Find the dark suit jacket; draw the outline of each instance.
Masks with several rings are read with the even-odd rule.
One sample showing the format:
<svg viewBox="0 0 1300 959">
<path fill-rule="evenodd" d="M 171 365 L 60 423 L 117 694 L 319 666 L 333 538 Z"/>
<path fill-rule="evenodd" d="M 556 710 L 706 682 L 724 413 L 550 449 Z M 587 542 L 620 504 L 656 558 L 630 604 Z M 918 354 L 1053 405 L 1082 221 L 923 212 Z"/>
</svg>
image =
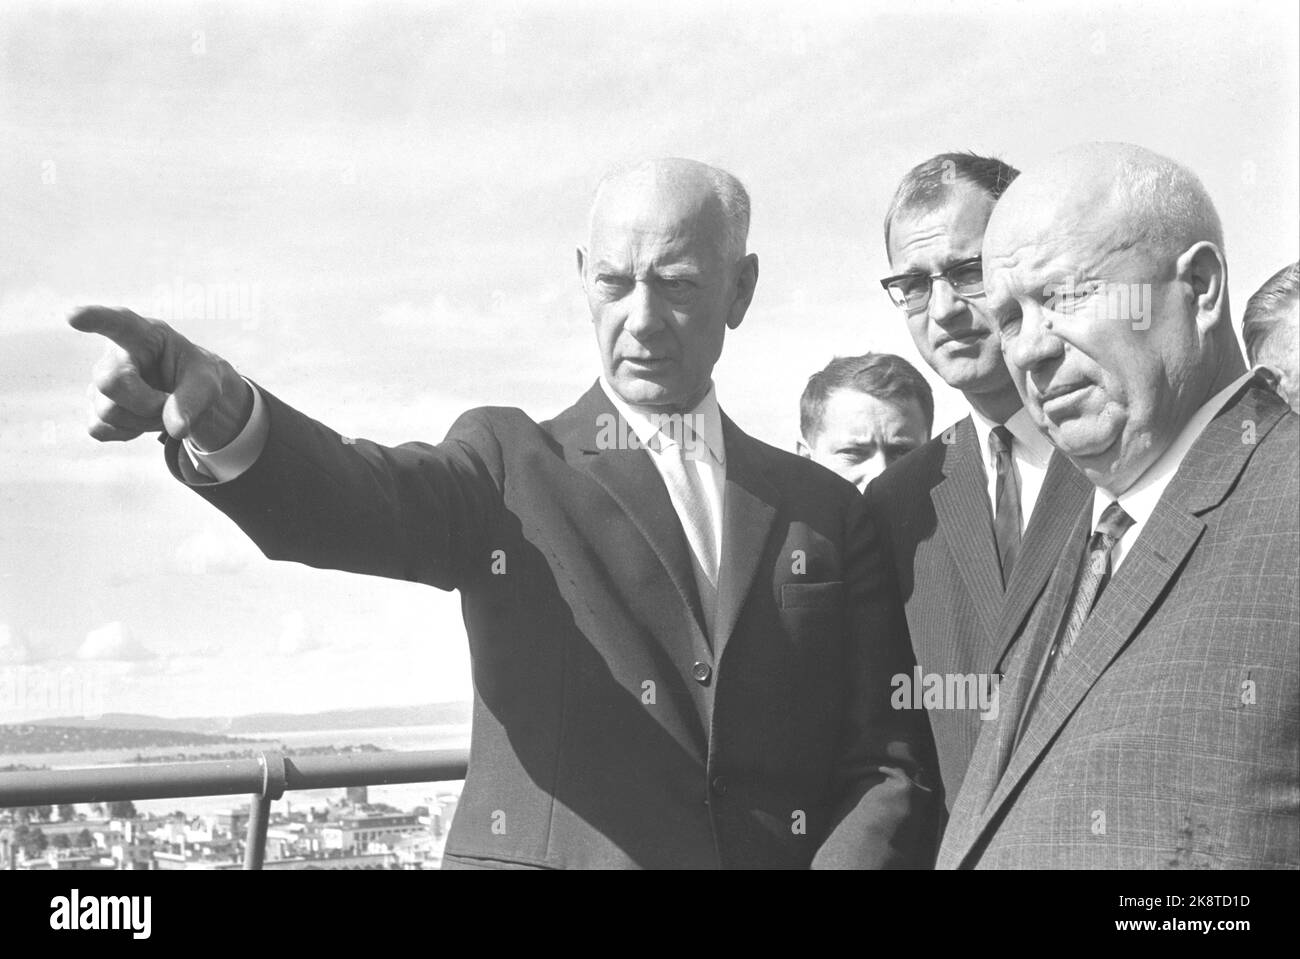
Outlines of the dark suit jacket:
<svg viewBox="0 0 1300 959">
<path fill-rule="evenodd" d="M 258 461 L 236 481 L 194 488 L 237 522 L 269 557 L 459 589 L 471 651 L 475 696 L 470 769 L 447 847 L 447 865 L 501 867 L 802 867 L 817 864 L 872 866 L 914 865 L 933 855 L 920 815 L 930 797 L 917 781 L 927 732 L 888 708 L 890 675 L 911 668 L 905 632 L 853 487 L 814 464 L 751 439 L 724 416 L 727 473 L 718 611 L 712 645 L 702 630 L 686 541 L 660 476 L 644 449 L 600 449 L 618 415 L 597 383 L 575 406 L 540 426 L 517 409 L 485 408 L 464 413 L 441 444 L 382 445 L 347 440 L 268 395 L 269 443 Z"/>
<path fill-rule="evenodd" d="M 922 674 L 991 675 L 1042 587 L 1081 506 L 1091 500 L 1092 486 L 1062 455 L 1053 454 L 1034 510 L 1030 517 L 1008 588 L 1003 589 L 986 486 L 986 473 L 973 422 L 969 416 L 886 470 L 865 490 L 869 508 L 883 526 L 902 593 L 914 654 Z M 951 809 L 985 720 L 978 708 L 929 710 L 947 808 Z"/>
<path fill-rule="evenodd" d="M 1090 505 L 1082 508 L 1041 600 L 1009 657 L 999 722 L 986 725 L 954 808 L 940 857 L 940 868 L 1123 868 L 1300 867 L 1300 558 L 1300 419 L 1256 380 L 1222 410 L 1193 445 L 1119 569 L 1105 588 L 1069 655 L 1043 693 L 1018 748 L 1011 752 L 1012 732 L 1046 644 L 1064 615 L 1093 520 Z"/>
</svg>

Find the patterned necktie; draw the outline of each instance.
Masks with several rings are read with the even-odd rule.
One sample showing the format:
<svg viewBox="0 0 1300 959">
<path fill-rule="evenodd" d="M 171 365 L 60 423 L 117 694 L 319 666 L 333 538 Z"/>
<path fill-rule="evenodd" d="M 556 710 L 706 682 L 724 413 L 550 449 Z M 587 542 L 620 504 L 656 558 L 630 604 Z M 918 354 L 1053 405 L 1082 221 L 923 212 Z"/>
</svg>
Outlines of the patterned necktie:
<svg viewBox="0 0 1300 959">
<path fill-rule="evenodd" d="M 1079 571 L 1070 605 L 1055 640 L 1048 649 L 1019 721 L 1016 737 L 1017 745 L 1028 726 L 1029 719 L 1041 697 L 1043 691 L 1060 668 L 1060 663 L 1069 656 L 1100 593 L 1110 576 L 1112 549 L 1135 522 L 1116 501 L 1112 501 L 1103 512 L 1096 530 L 1090 538 L 1084 563 Z"/>
<path fill-rule="evenodd" d="M 1020 488 L 1011 452 L 1013 439 L 1012 434 L 1005 426 L 1000 425 L 993 428 L 989 435 L 989 448 L 995 465 L 996 477 L 994 531 L 1004 588 L 1010 581 L 1012 569 L 1020 548 L 1023 526 L 1022 522 Z"/>
</svg>

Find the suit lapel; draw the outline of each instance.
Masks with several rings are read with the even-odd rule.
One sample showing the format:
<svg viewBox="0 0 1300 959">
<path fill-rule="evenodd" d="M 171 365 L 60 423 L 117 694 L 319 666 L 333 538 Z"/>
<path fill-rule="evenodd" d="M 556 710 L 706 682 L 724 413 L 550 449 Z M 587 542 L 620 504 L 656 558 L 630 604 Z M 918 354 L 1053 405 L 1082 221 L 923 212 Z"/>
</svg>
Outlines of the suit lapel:
<svg viewBox="0 0 1300 959">
<path fill-rule="evenodd" d="M 957 868 L 979 838 L 988 821 L 986 815 L 1005 778 L 1004 773 L 1011 759 L 1019 718 L 1047 644 L 1054 635 L 1071 592 L 1080 549 L 1086 541 L 1091 515 L 1090 511 L 1078 513 L 1075 522 L 1057 544 L 1056 554 L 1046 561 L 1051 574 L 1039 601 L 1030 615 L 1023 635 L 1010 649 L 1003 670 L 1005 677 L 998 687 L 998 714 L 996 719 L 983 723 L 971 761 L 954 804 L 948 833 L 944 837 L 938 864 L 939 868 Z"/>
<path fill-rule="evenodd" d="M 723 545 L 719 572 L 717 609 L 713 632 L 715 660 L 719 661 L 748 595 L 764 553 L 764 546 L 774 524 L 780 499 L 778 491 L 766 477 L 756 444 L 723 414 L 722 419 L 727 462 L 723 514 Z"/>
<path fill-rule="evenodd" d="M 1026 530 L 1020 554 L 1014 567 L 1003 605 L 998 631 L 989 635 L 995 644 L 986 662 L 1001 663 L 1032 605 L 1043 589 L 1065 542 L 1081 513 L 1090 511 L 1093 491 L 1091 483 L 1062 454 L 1053 452 L 1043 485 Z"/>
<path fill-rule="evenodd" d="M 1200 514 L 1218 505 L 1230 492 L 1259 442 L 1280 421 L 1287 408 L 1253 380 L 1211 422 L 1189 450 L 1120 569 L 1107 585 L 1076 643 L 1075 650 L 1043 692 L 1042 699 L 987 804 L 946 859 L 966 857 L 1110 664 L 1117 658 L 1141 624 L 1160 603 L 1205 530 Z M 1042 630 L 1058 626 L 1071 590 L 1051 588 L 1043 616 L 1030 619 L 1031 631 L 1040 639 Z M 1036 662 L 1025 662 L 1024 650 L 1041 649 L 1043 644 L 1021 642 L 1012 656 L 1016 690 L 1028 686 L 1023 680 L 1038 667 Z M 995 742 L 982 737 L 977 752 L 988 750 L 988 761 L 996 762 Z M 1243 422 L 1254 426 L 1254 442 L 1243 442 Z M 1060 574 L 1079 557 L 1070 558 L 1067 550 L 1056 570 Z M 1005 712 L 1019 715 L 1021 701 L 1004 703 Z"/>
<path fill-rule="evenodd" d="M 1014 749 L 980 820 L 980 832 L 986 828 L 1024 779 L 1153 606 L 1157 604 L 1204 529 L 1204 523 L 1162 499 L 1122 567 L 1107 586 L 1078 639 L 1074 651 L 1045 689 L 1019 745 Z M 1018 719 L 1029 686 L 1038 669 L 1040 656 L 1021 657 L 1013 653 L 1016 702 L 1008 702 L 1009 736 L 1014 736 L 1014 719 Z M 1072 593 L 1071 587 L 1054 594 L 1049 610 L 1054 613 L 1036 624 L 1036 630 L 1057 631 Z M 1076 543 L 1073 557 L 1062 556 L 1062 567 L 1076 567 L 1081 561 L 1082 544 Z M 1039 654 L 1044 652 L 1042 643 L 1024 643 L 1024 648 Z M 1005 757 L 1011 746 L 1009 737 L 1000 742 L 999 756 Z M 1061 578 L 1073 586 L 1073 574 Z"/>
<path fill-rule="evenodd" d="M 931 495 L 938 521 L 960 577 L 975 606 L 985 636 L 997 635 L 1003 598 L 1000 568 L 993 535 L 991 513 L 986 492 L 986 478 L 972 421 L 969 416 L 957 424 L 950 433 L 954 441 L 947 443 L 943 469 L 945 478 L 933 488 Z"/>
<path fill-rule="evenodd" d="M 579 402 L 555 421 L 555 435 L 564 447 L 567 460 L 584 471 L 603 488 L 627 516 L 659 560 L 667 577 L 662 601 L 654 605 L 662 611 L 662 619 L 651 625 L 675 658 L 682 654 L 682 636 L 692 637 L 688 650 L 709 648 L 702 629 L 702 615 L 686 539 L 661 477 L 644 449 L 627 448 L 635 436 L 596 383 Z"/>
</svg>

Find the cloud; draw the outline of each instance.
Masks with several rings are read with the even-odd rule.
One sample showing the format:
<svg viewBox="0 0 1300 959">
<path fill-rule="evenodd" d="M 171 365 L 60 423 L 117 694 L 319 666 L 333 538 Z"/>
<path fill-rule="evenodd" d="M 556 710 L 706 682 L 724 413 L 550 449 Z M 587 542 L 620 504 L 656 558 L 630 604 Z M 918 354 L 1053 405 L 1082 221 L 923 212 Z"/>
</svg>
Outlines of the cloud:
<svg viewBox="0 0 1300 959">
<path fill-rule="evenodd" d="M 161 673 L 171 676 L 176 676 L 197 674 L 209 677 L 212 663 L 210 658 L 194 656 L 170 656 L 158 661 Z"/>
<path fill-rule="evenodd" d="M 374 324 L 394 329 L 430 331 L 435 332 L 452 325 L 462 318 L 462 312 L 454 309 L 445 295 L 438 294 L 427 305 L 418 305 L 407 300 L 395 303 L 384 309 L 375 317 Z"/>
<path fill-rule="evenodd" d="M 143 647 L 132 635 L 128 627 L 119 621 L 115 621 L 88 632 L 84 641 L 77 653 L 77 658 L 82 660 L 97 661 L 138 662 L 154 658 L 155 654 Z"/>
<path fill-rule="evenodd" d="M 9 625 L 5 623 L 0 623 L 0 666 L 22 665 L 32 658 L 31 653 L 27 646 Z"/>
<path fill-rule="evenodd" d="M 277 648 L 280 653 L 286 655 L 293 655 L 321 648 L 321 644 L 318 638 L 309 630 L 307 620 L 301 611 L 292 611 L 281 616 L 281 629 L 277 642 Z"/>
<path fill-rule="evenodd" d="M 209 573 L 228 574 L 239 572 L 258 554 L 257 550 L 242 532 L 232 526 L 209 523 L 186 538 L 175 549 L 175 559 L 181 571 L 197 575 Z"/>
<path fill-rule="evenodd" d="M 6 291 L 0 301 L 0 327 L 11 333 L 32 331 L 63 330 L 66 319 L 78 306 L 90 300 L 71 295 L 60 294 L 44 285 Z"/>
</svg>

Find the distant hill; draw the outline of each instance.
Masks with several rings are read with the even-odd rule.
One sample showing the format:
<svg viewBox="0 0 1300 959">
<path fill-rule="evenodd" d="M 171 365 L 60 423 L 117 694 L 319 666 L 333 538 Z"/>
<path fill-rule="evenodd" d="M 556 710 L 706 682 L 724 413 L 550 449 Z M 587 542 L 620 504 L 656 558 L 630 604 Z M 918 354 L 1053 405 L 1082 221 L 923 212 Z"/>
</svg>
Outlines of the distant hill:
<svg viewBox="0 0 1300 959">
<path fill-rule="evenodd" d="M 73 727 L 45 724 L 0 724 L 0 755 L 14 755 L 74 751 L 114 750 L 166 746 L 187 746 L 231 744 L 248 745 L 246 740 L 223 736 L 171 730 L 121 728 Z"/>
<path fill-rule="evenodd" d="M 218 736 L 229 735 L 250 735 L 296 731 L 437 725 L 464 725 L 470 722 L 472 711 L 471 703 L 439 703 L 433 704 L 340 710 L 303 714 L 263 713 L 234 717 L 196 717 L 172 718 L 138 714 L 108 713 L 98 718 L 60 717 L 30 721 L 23 725 L 59 727 L 70 729 L 133 730 L 164 731 Z M 171 745 L 160 741 L 157 745 Z"/>
</svg>

